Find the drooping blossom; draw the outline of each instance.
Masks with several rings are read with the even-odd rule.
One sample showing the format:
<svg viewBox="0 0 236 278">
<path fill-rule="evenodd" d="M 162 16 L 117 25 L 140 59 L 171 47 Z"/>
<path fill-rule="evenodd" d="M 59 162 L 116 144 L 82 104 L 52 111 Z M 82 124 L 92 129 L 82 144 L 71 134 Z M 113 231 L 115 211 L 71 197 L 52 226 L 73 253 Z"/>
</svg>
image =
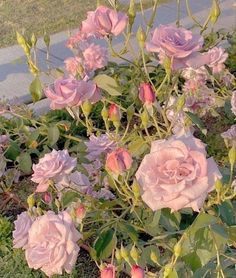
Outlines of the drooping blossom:
<svg viewBox="0 0 236 278">
<path fill-rule="evenodd" d="M 208 193 L 214 189 L 214 185 L 216 180 L 221 178 L 221 175 L 213 158 L 208 158 L 205 150 L 205 146 L 200 140 L 196 138 L 190 133 L 178 136 L 173 136 L 166 140 L 155 140 L 152 144 L 150 153 L 146 155 L 140 165 L 136 175 L 137 180 L 141 188 L 143 201 L 154 211 L 163 208 L 171 208 L 172 211 L 177 211 L 183 208 L 191 207 L 194 211 L 198 211 L 203 205 Z"/>
<path fill-rule="evenodd" d="M 49 184 L 49 182 L 52 178 L 52 180 L 56 181 L 65 175 L 67 175 L 71 173 L 76 166 L 76 158 L 71 158 L 67 150 L 58 151 L 54 150 L 52 152 L 44 155 L 44 157 L 40 158 L 38 164 L 33 164 L 33 170 L 34 172 L 32 176 L 31 180 L 38 184 L 36 191 L 39 192 L 43 192 L 47 191 Z"/>
<path fill-rule="evenodd" d="M 86 157 L 90 160 L 92 161 L 97 159 L 101 157 L 101 155 L 105 155 L 109 152 L 115 149 L 116 145 L 116 143 L 107 136 L 109 135 L 103 134 L 99 136 L 95 136 L 94 134 L 90 136 L 89 141 L 85 142 L 86 148 L 87 146 L 87 151 L 88 155 Z"/>
<path fill-rule="evenodd" d="M 93 43 L 92 42 L 83 52 L 83 61 L 85 69 L 89 72 L 98 69 L 102 68 L 106 66 L 108 62 L 108 53 L 107 48 L 103 47 L 100 46 Z"/>
<path fill-rule="evenodd" d="M 47 211 L 44 215 L 37 218 L 32 225 L 29 231 L 28 243 L 25 248 L 26 250 L 26 259 L 29 267 L 35 269 L 40 269 L 49 277 L 56 274 L 62 274 L 64 269 L 67 273 L 71 273 L 76 261 L 78 255 L 79 249 L 77 242 L 81 238 L 81 234 L 76 229 L 70 216 L 66 211 L 56 214 L 52 211 Z"/>
<path fill-rule="evenodd" d="M 151 40 L 146 43 L 146 47 L 147 51 L 157 53 L 159 54 L 160 64 L 164 62 L 165 57 L 168 57 L 171 61 L 171 65 L 173 70 L 181 69 L 187 67 L 187 63 L 188 59 L 194 57 L 197 52 L 202 48 L 203 42 L 203 37 L 197 34 L 194 34 L 190 31 L 186 29 L 182 28 L 178 28 L 174 26 L 168 25 L 161 25 L 153 31 L 152 35 Z"/>
<path fill-rule="evenodd" d="M 236 125 L 232 125 L 228 130 L 222 133 L 221 132 L 221 137 L 225 139 L 229 145 L 234 146 L 236 146 Z"/>
<path fill-rule="evenodd" d="M 236 115 L 236 91 L 234 91 L 232 92 L 231 103 L 231 109 L 234 115 Z"/>
<path fill-rule="evenodd" d="M 115 278 L 115 266 L 110 264 L 105 267 L 105 268 L 101 270 L 100 275 L 101 278 Z"/>
<path fill-rule="evenodd" d="M 131 269 L 131 278 L 145 278 L 145 274 L 143 268 L 142 268 L 138 265 L 133 265 Z"/>
<path fill-rule="evenodd" d="M 105 36 L 111 34 L 115 36 L 116 36 L 123 32 L 128 22 L 128 18 L 127 15 L 121 12 L 118 12 L 114 10 L 104 6 L 100 6 L 94 11 L 89 11 L 87 14 L 87 19 L 82 22 L 81 33 L 93 35 L 98 37 Z"/>
<path fill-rule="evenodd" d="M 143 103 L 147 105 L 149 105 L 153 104 L 156 100 L 155 94 L 151 84 L 149 83 L 144 83 L 144 82 L 140 84 L 139 89 L 139 98 L 142 102 Z"/>
<path fill-rule="evenodd" d="M 106 164 L 106 169 L 116 175 L 122 174 L 122 173 L 131 168 L 132 164 L 132 158 L 130 154 L 126 149 L 122 148 L 118 148 L 107 155 Z"/>
<path fill-rule="evenodd" d="M 23 248 L 27 245 L 28 241 L 28 233 L 31 226 L 33 222 L 33 219 L 29 216 L 28 212 L 22 212 L 22 213 L 18 215 L 16 220 L 14 222 L 13 241 L 13 247 L 16 248 Z"/>
<path fill-rule="evenodd" d="M 78 80 L 70 78 L 66 79 L 62 78 L 58 78 L 54 83 L 54 84 L 46 88 L 45 94 L 51 101 L 50 107 L 54 110 L 57 109 L 61 109 L 67 107 L 80 106 L 83 102 L 88 101 L 95 103 L 100 100 L 101 97 L 100 92 L 97 88 L 96 84 L 91 81 Z"/>
</svg>

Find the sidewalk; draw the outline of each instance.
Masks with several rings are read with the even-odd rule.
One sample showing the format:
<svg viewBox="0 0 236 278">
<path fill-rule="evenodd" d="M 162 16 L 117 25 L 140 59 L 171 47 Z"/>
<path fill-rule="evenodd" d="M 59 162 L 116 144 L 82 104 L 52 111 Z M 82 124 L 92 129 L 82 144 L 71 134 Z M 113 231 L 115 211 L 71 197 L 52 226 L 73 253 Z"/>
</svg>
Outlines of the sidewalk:
<svg viewBox="0 0 236 278">
<path fill-rule="evenodd" d="M 28 73 L 28 70 L 23 52 L 20 46 L 15 45 L 7 48 L 0 49 L 0 98 L 5 97 L 11 99 L 18 96 L 20 102 L 31 103 L 31 98 L 28 90 L 29 86 L 32 81 L 32 75 Z M 68 37 L 68 32 L 61 32 L 51 36 L 50 59 L 54 67 L 59 67 L 63 66 L 63 60 L 72 55 L 71 51 L 65 47 L 65 43 Z M 233 7 L 235 0 L 221 0 L 221 5 L 222 13 L 215 27 L 217 29 L 224 28 L 229 30 L 236 27 L 236 7 Z M 158 7 L 157 16 L 154 25 L 175 23 L 177 17 L 176 12 L 176 1 Z M 192 11 L 195 17 L 202 22 L 208 14 L 211 4 L 211 0 L 191 0 L 190 2 Z M 180 16 L 182 25 L 187 28 L 193 25 L 192 21 L 188 18 L 185 4 L 185 0 L 181 0 Z M 45 66 L 45 47 L 42 39 L 39 39 L 38 44 L 39 51 L 38 52 L 39 67 Z M 48 100 L 43 100 L 33 105 L 29 105 L 36 110 L 36 112 L 41 114 L 48 110 Z M 141 14 L 138 14 L 134 26 L 134 33 L 138 28 L 139 26 L 144 24 Z M 120 36 L 115 41 L 116 47 L 121 47 L 122 41 Z M 145 18 L 149 18 L 151 13 L 151 9 L 145 11 Z M 42 81 L 46 83 L 50 82 L 49 78 Z M 135 45 L 135 41 L 133 39 L 133 45 Z"/>
</svg>

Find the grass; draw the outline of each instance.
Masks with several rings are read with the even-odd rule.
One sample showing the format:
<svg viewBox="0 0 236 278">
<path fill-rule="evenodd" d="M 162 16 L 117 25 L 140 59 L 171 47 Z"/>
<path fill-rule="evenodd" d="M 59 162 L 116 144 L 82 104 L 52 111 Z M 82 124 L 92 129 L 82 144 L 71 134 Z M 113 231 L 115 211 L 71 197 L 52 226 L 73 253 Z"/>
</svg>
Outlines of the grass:
<svg viewBox="0 0 236 278">
<path fill-rule="evenodd" d="M 28 34 L 36 33 L 34 34 L 38 37 L 43 36 L 45 31 L 50 34 L 78 27 L 80 23 L 85 17 L 88 10 L 93 10 L 96 6 L 96 0 L 0 0 L 0 48 L 15 44 L 16 44 L 16 31 Z M 152 4 L 153 0 L 142 0 L 143 4 L 145 8 L 150 7 Z M 109 0 L 103 0 L 99 2 L 109 5 Z M 160 3 L 165 2 L 169 0 L 160 0 Z M 127 9 L 127 5 L 122 7 L 123 9 Z M 140 9 L 139 4 L 136 9 Z"/>
</svg>

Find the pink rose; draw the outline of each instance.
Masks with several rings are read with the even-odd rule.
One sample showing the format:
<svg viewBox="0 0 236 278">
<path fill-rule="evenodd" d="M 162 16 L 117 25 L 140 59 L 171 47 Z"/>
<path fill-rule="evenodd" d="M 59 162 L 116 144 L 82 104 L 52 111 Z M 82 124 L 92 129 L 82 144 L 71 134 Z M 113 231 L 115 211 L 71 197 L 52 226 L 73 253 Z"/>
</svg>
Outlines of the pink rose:
<svg viewBox="0 0 236 278">
<path fill-rule="evenodd" d="M 102 275 L 99 277 L 104 278 L 115 278 L 115 268 L 114 266 L 110 264 L 111 265 L 109 265 L 105 268 L 103 270 L 102 269 L 100 274 Z"/>
<path fill-rule="evenodd" d="M 144 278 L 145 276 L 144 270 L 139 266 L 137 265 L 133 265 L 131 269 L 131 278 Z"/>
<path fill-rule="evenodd" d="M 178 28 L 174 26 L 168 25 L 161 25 L 160 27 L 155 29 L 153 33 L 150 41 L 146 43 L 146 47 L 147 51 L 159 53 L 161 60 L 160 62 L 163 63 L 164 57 L 169 57 L 172 62 L 172 69 L 175 70 L 187 67 L 186 66 L 186 61 L 194 55 L 197 51 L 201 49 L 203 44 L 203 36 L 193 34 L 192 32 L 186 29 L 182 28 Z"/>
<path fill-rule="evenodd" d="M 32 225 L 29 231 L 28 243 L 26 247 L 26 259 L 30 268 L 37 269 L 41 269 L 47 276 L 51 276 L 55 274 L 62 274 L 63 270 L 70 274 L 75 264 L 79 251 L 79 247 L 76 242 L 81 238 L 81 234 L 76 229 L 69 214 L 65 211 L 56 215 L 53 211 L 48 211 L 45 215 L 38 217 Z"/>
<path fill-rule="evenodd" d="M 78 57 L 71 57 L 69 58 L 68 58 L 64 61 L 67 72 L 73 77 L 75 77 L 78 73 L 79 66 L 81 65 L 81 59 Z"/>
<path fill-rule="evenodd" d="M 100 46 L 93 43 L 92 43 L 83 51 L 84 65 L 86 70 L 90 72 L 91 71 L 102 68 L 106 66 L 108 62 L 108 53 L 107 48 L 103 47 Z"/>
<path fill-rule="evenodd" d="M 172 211 L 176 211 L 182 208 L 192 207 L 193 211 L 199 211 L 203 204 L 209 192 L 213 190 L 215 181 L 222 177 L 213 158 L 206 158 L 205 146 L 200 140 L 195 138 L 190 132 L 181 136 L 173 136 L 167 140 L 158 140 L 153 142 L 151 148 L 151 152 L 145 156 L 136 174 L 137 179 L 142 191 L 142 200 L 154 211 L 163 208 L 171 208 Z"/>
<path fill-rule="evenodd" d="M 228 55 L 223 48 L 219 47 L 214 47 L 205 54 L 208 56 L 209 60 L 207 63 L 207 64 L 212 70 L 214 74 L 217 74 L 224 70 L 225 67 L 224 63 L 226 60 L 228 56 Z"/>
<path fill-rule="evenodd" d="M 67 175 L 71 173 L 72 171 L 76 166 L 76 158 L 71 158 L 67 150 L 59 151 L 53 150 L 52 152 L 47 154 L 42 158 L 40 158 L 38 164 L 34 164 L 33 166 L 33 170 L 34 172 L 31 179 L 33 182 L 38 183 L 38 186 L 36 190 L 38 192 L 45 192 L 47 189 L 49 185 L 49 180 L 52 179 L 59 180 L 63 175 Z"/>
<path fill-rule="evenodd" d="M 118 175 L 131 168 L 132 164 L 132 158 L 130 154 L 126 149 L 122 148 L 118 148 L 107 155 L 106 164 L 106 169 L 111 172 L 117 175 Z"/>
<path fill-rule="evenodd" d="M 82 25 L 81 32 L 85 34 L 85 33 L 97 36 L 97 37 L 112 34 L 116 36 L 120 34 L 125 28 L 128 22 L 128 17 L 124 13 L 113 10 L 104 6 L 99 6 L 95 11 L 91 11 L 87 13 L 87 19 L 82 22 Z"/>
<path fill-rule="evenodd" d="M 45 94 L 51 101 L 50 107 L 54 110 L 57 109 L 61 109 L 67 107 L 77 106 L 81 105 L 84 101 L 89 100 L 92 104 L 100 100 L 100 92 L 95 84 L 91 81 L 86 82 L 82 80 L 79 81 L 71 78 L 66 79 L 60 78 L 55 81 L 53 85 L 45 89 Z"/>
<path fill-rule="evenodd" d="M 89 141 L 85 142 L 86 148 L 87 146 L 87 151 L 88 155 L 86 156 L 89 160 L 93 161 L 99 158 L 102 154 L 104 155 L 111 151 L 115 149 L 116 145 L 116 143 L 109 138 L 106 134 L 102 134 L 102 135 L 96 137 L 95 135 L 91 135 L 89 139 Z"/>
<path fill-rule="evenodd" d="M 26 245 L 28 241 L 28 232 L 33 222 L 32 218 L 29 216 L 28 212 L 22 212 L 21 214 L 17 216 L 17 220 L 14 221 L 15 228 L 13 232 L 13 247 L 16 248 L 24 248 Z"/>
<path fill-rule="evenodd" d="M 141 83 L 139 87 L 139 98 L 144 104 L 148 104 L 149 105 L 154 103 L 156 99 L 155 94 L 153 90 L 152 85 L 148 83 Z"/>
</svg>

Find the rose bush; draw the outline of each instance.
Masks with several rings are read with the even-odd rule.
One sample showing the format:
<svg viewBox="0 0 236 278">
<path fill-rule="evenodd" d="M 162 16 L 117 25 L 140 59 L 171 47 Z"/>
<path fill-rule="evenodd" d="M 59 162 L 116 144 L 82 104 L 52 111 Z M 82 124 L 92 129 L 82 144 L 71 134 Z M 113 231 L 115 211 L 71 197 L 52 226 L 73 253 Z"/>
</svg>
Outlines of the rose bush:
<svg viewBox="0 0 236 278">
<path fill-rule="evenodd" d="M 73 55 L 65 59 L 63 68 L 55 70 L 50 69 L 47 73 L 57 77 L 53 84 L 43 86 L 40 82 L 42 72 L 39 68 L 34 53 L 36 46 L 25 36 L 18 35 L 18 40 L 26 54 L 29 68 L 35 77 L 30 87 L 35 102 L 39 99 L 43 90 L 52 111 L 38 118 L 28 109 L 13 103 L 1 102 L 1 115 L 10 114 L 6 117 L 1 116 L 0 159 L 1 187 L 3 199 L 0 209 L 12 202 L 25 211 L 17 217 L 13 234 L 13 246 L 24 253 L 28 266 L 35 270 L 29 275 L 40 275 L 40 270 L 50 277 L 57 274 L 66 277 L 82 277 L 81 262 L 86 251 L 98 267 L 96 274 L 92 274 L 93 266 L 87 277 L 130 277 L 134 278 L 153 277 L 169 278 L 174 277 L 235 277 L 234 261 L 236 213 L 235 193 L 236 133 L 235 129 L 236 85 L 232 60 L 233 47 L 225 51 L 219 44 L 223 40 L 233 41 L 233 33 L 216 32 L 206 32 L 207 27 L 215 22 L 219 13 L 219 2 L 213 0 L 209 16 L 203 24 L 194 17 L 194 24 L 202 29 L 189 30 L 183 26 L 165 25 L 155 26 L 151 29 L 157 7 L 156 0 L 148 25 L 140 27 L 136 32 L 136 1 L 130 1 L 128 12 L 121 12 L 115 2 L 111 0 L 111 7 L 100 6 L 94 11 L 90 11 L 76 33 L 68 39 L 66 46 L 73 51 Z M 22 181 L 27 181 L 27 175 L 32 182 L 28 186 L 30 192 L 25 202 L 21 200 L 20 193 Z M 120 50 L 113 46 L 114 37 L 123 34 L 125 40 Z M 120 61 L 110 61 L 111 55 Z M 44 38 L 48 49 L 50 43 Z M 25 270 L 21 277 L 27 276 Z"/>
</svg>

